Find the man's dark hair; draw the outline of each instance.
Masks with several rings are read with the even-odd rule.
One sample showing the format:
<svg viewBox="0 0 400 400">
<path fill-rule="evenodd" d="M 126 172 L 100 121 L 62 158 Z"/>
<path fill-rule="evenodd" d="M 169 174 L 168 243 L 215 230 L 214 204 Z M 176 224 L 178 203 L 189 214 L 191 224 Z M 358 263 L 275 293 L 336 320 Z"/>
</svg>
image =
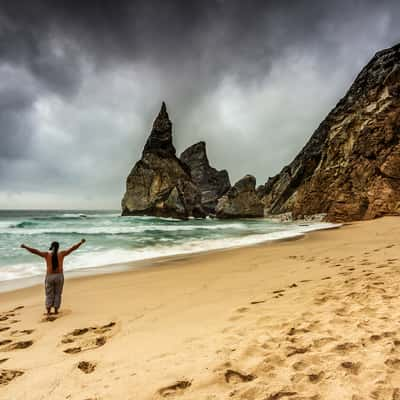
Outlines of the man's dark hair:
<svg viewBox="0 0 400 400">
<path fill-rule="evenodd" d="M 55 272 L 57 271 L 59 266 L 58 261 L 58 256 L 59 242 L 55 241 L 53 242 L 52 242 L 50 247 L 49 250 L 52 250 L 52 268 L 53 272 Z"/>
</svg>

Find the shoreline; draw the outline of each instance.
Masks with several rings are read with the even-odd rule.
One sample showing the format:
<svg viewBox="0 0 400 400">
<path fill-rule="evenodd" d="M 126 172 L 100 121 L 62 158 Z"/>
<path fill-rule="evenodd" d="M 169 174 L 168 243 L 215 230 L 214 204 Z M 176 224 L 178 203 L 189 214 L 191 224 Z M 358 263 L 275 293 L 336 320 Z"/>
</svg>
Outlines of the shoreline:
<svg viewBox="0 0 400 400">
<path fill-rule="evenodd" d="M 100 265 L 93 267 L 87 267 L 64 271 L 64 275 L 66 279 L 79 279 L 85 277 L 123 273 L 126 272 L 132 272 L 144 269 L 158 267 L 162 264 L 175 261 L 184 258 L 192 257 L 203 254 L 211 254 L 215 252 L 221 252 L 250 247 L 277 243 L 301 239 L 311 233 L 321 231 L 341 228 L 344 225 L 340 223 L 326 223 L 328 226 L 323 226 L 301 232 L 294 232 L 290 235 L 285 237 L 268 239 L 257 241 L 250 243 L 236 245 L 232 246 L 189 252 L 184 252 L 175 254 L 124 262 L 119 262 Z M 46 274 L 0 281 L 0 294 L 42 285 Z M 298 226 L 311 227 L 312 223 Z M 318 222 L 317 225 L 322 224 Z"/>
<path fill-rule="evenodd" d="M 43 287 L 37 286 L 0 294 L 0 361 L 0 400 L 81 399 L 121 400 L 208 399 L 259 400 L 285 398 L 314 400 L 361 399 L 373 397 L 379 400 L 396 399 L 400 392 L 400 337 L 398 333 L 400 314 L 400 243 L 399 217 L 385 217 L 378 220 L 356 222 L 338 229 L 311 232 L 297 240 L 276 242 L 180 257 L 161 262 L 157 267 L 67 280 L 60 315 L 49 320 L 44 316 Z"/>
</svg>

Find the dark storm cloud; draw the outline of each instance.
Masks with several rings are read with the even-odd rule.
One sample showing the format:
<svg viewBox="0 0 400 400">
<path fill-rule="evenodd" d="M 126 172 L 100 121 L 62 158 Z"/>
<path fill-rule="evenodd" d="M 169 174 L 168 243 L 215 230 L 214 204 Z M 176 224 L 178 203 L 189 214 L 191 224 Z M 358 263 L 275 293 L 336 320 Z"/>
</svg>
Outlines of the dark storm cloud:
<svg viewBox="0 0 400 400">
<path fill-rule="evenodd" d="M 127 170 L 138 156 L 160 101 L 166 99 L 175 124 L 175 140 L 179 151 L 196 140 L 206 139 L 212 160 L 220 168 L 228 168 L 234 180 L 248 172 L 255 174 L 262 181 L 277 171 L 295 154 L 375 51 L 390 46 L 400 39 L 399 31 L 400 5 L 398 1 L 270 1 L 266 0 L 140 1 L 59 1 L 55 0 L 17 1 L 0 1 L 0 186 L 11 191 L 24 189 L 34 191 L 39 181 L 42 189 L 65 198 L 66 191 L 96 206 L 107 204 L 117 207 Z M 108 199 L 105 203 L 92 198 L 93 193 Z M 231 144 L 229 154 L 225 151 L 227 142 Z"/>
<path fill-rule="evenodd" d="M 12 159 L 21 157 L 26 153 L 31 137 L 29 133 L 32 131 L 31 110 L 32 105 L 36 97 L 35 89 L 31 85 L 30 80 L 14 71 L 12 71 L 8 68 L 0 68 L 0 76 L 3 78 L 0 84 L 0 128 L 1 136 L 0 151 L 0 158 Z"/>
<path fill-rule="evenodd" d="M 49 0 L 26 1 L 4 1 L 2 5 L 0 55 L 2 59 L 25 65 L 39 79 L 45 81 L 53 90 L 70 92 L 79 85 L 81 72 L 78 57 L 83 56 L 94 59 L 98 68 L 109 68 L 111 64 L 123 61 L 144 61 L 166 69 L 188 69 L 206 79 L 206 87 L 212 86 L 219 75 L 232 71 L 245 78 L 257 78 L 264 74 L 278 56 L 289 49 L 301 46 L 324 48 L 326 52 L 336 52 L 341 38 L 340 32 L 343 26 L 361 21 L 367 16 L 366 23 L 373 23 L 374 17 L 387 10 L 400 12 L 396 1 L 337 1 L 333 2 L 315 1 L 280 1 L 252 0 L 244 2 L 236 0 L 226 1 L 207 0 L 201 1 L 172 0 L 168 1 L 130 1 L 112 0 L 78 2 Z M 397 24 L 394 14 L 391 24 Z M 203 85 L 198 85 L 197 90 L 201 91 Z"/>
</svg>

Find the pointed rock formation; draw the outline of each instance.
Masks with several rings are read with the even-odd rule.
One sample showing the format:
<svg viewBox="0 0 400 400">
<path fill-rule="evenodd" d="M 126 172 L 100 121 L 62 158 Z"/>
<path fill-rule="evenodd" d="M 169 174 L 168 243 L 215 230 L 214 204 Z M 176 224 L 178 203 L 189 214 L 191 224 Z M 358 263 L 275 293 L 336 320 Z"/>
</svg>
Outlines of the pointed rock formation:
<svg viewBox="0 0 400 400">
<path fill-rule="evenodd" d="M 150 135 L 144 147 L 143 154 L 148 153 L 152 153 L 157 154 L 164 157 L 174 157 L 176 153 L 175 147 L 173 146 L 172 139 L 172 123 L 169 118 L 167 111 L 165 102 L 163 102 L 159 113 L 153 124 L 153 127 Z"/>
<path fill-rule="evenodd" d="M 191 177 L 189 168 L 175 156 L 176 151 L 172 142 L 172 125 L 167 112 L 165 103 L 162 103 L 161 109 L 153 124 L 153 128 L 144 148 L 141 160 L 137 162 L 127 178 L 126 191 L 122 201 L 122 215 L 147 215 L 185 219 L 189 217 L 205 217 L 201 204 L 201 193 Z"/>
<path fill-rule="evenodd" d="M 219 218 L 245 218 L 264 217 L 264 206 L 260 199 L 257 195 L 255 190 L 256 180 L 254 176 L 251 175 L 247 175 L 241 179 L 223 196 L 219 200 L 216 209 L 216 216 Z"/>
<path fill-rule="evenodd" d="M 231 188 L 228 172 L 224 170 L 219 171 L 210 166 L 206 151 L 206 146 L 205 142 L 201 141 L 187 148 L 180 156 L 180 160 L 190 168 L 192 179 L 201 191 L 201 201 L 203 209 L 209 214 L 214 215 L 216 206 L 219 198 L 227 192 Z"/>
<path fill-rule="evenodd" d="M 295 218 L 326 212 L 328 220 L 345 221 L 375 218 L 387 214 L 400 215 L 400 44 L 391 48 L 378 52 L 359 74 L 347 93 L 327 116 L 295 159 L 278 174 L 257 190 L 270 214 L 277 214 L 291 211 Z"/>
</svg>

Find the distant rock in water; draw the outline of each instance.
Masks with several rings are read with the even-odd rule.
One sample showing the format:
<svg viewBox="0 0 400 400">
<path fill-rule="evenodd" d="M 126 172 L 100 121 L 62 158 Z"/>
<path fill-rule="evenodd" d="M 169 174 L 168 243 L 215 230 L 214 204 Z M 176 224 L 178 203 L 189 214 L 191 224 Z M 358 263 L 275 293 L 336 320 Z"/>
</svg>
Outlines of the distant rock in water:
<svg viewBox="0 0 400 400">
<path fill-rule="evenodd" d="M 176 152 L 172 142 L 172 125 L 167 112 L 165 103 L 162 103 L 161 109 L 153 124 L 153 128 L 143 150 L 142 158 L 137 162 L 127 178 L 126 191 L 122 201 L 122 215 L 145 215 L 185 219 L 189 217 L 204 217 L 205 213 L 201 204 L 201 192 L 193 181 L 188 167 L 175 156 Z"/>
<path fill-rule="evenodd" d="M 205 142 L 201 141 L 187 148 L 180 156 L 180 160 L 190 168 L 192 179 L 201 191 L 201 201 L 203 209 L 209 214 L 215 214 L 215 209 L 219 198 L 227 192 L 231 187 L 228 172 L 224 170 L 219 171 L 210 166 L 206 151 L 206 146 Z"/>
<path fill-rule="evenodd" d="M 218 218 L 243 218 L 264 217 L 264 206 L 257 194 L 255 189 L 256 181 L 255 177 L 251 175 L 247 175 L 241 179 L 223 196 L 219 200 L 216 209 L 216 214 Z"/>
<path fill-rule="evenodd" d="M 295 218 L 321 213 L 326 213 L 329 220 L 343 221 L 369 219 L 388 214 L 400 215 L 400 44 L 391 48 L 378 52 L 359 74 L 347 93 L 327 116 L 295 159 L 277 175 L 269 179 L 267 183 L 257 189 L 257 193 L 263 199 L 267 213 L 278 214 L 291 211 Z"/>
</svg>

